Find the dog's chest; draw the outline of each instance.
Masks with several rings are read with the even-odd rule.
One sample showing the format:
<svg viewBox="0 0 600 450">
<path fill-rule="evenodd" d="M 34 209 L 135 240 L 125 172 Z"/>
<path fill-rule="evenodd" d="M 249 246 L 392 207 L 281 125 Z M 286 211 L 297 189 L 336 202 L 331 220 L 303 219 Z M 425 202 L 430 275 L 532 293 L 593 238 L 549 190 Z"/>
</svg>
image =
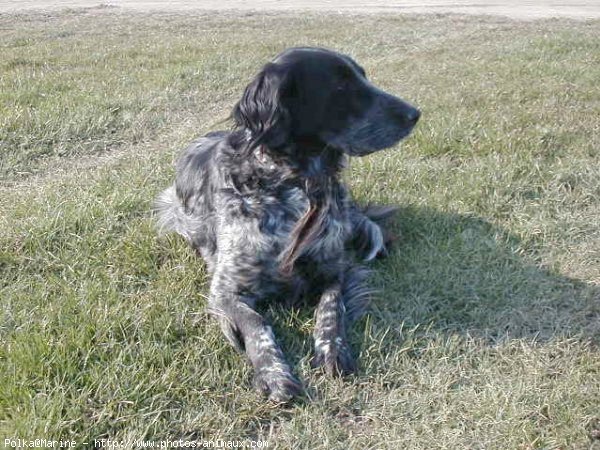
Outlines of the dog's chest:
<svg viewBox="0 0 600 450">
<path fill-rule="evenodd" d="M 313 236 L 306 240 L 306 244 L 303 248 L 301 255 L 303 260 L 308 260 L 317 263 L 339 258 L 344 251 L 346 243 L 351 232 L 351 226 L 348 215 L 347 201 L 344 194 L 332 199 L 328 199 L 327 204 L 323 209 L 315 213 L 315 219 L 321 222 Z M 299 188 L 290 188 L 283 192 L 271 201 L 266 201 L 263 218 L 260 225 L 263 232 L 271 234 L 276 238 L 278 253 L 283 253 L 303 231 L 296 229 L 310 211 L 311 204 L 305 191 Z"/>
</svg>

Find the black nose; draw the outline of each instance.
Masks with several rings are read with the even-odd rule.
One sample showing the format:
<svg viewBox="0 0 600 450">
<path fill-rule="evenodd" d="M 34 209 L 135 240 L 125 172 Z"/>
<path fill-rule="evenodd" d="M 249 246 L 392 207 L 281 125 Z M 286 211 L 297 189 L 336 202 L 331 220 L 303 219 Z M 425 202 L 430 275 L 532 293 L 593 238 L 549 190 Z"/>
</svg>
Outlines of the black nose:
<svg viewBox="0 0 600 450">
<path fill-rule="evenodd" d="M 410 104 L 396 97 L 389 95 L 387 97 L 388 101 L 389 111 L 394 118 L 399 121 L 402 127 L 413 127 L 418 121 L 421 114 L 419 110 Z"/>
<path fill-rule="evenodd" d="M 421 114 L 419 110 L 415 108 L 410 108 L 408 112 L 406 114 L 406 121 L 412 126 L 413 126 L 417 123 L 419 119 Z"/>
</svg>

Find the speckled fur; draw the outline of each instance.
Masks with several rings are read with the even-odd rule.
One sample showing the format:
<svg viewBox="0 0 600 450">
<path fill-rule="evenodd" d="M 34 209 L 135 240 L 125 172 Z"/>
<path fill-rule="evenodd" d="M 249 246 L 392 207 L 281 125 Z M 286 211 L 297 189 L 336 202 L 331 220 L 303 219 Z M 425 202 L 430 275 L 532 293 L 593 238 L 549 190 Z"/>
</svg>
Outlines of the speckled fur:
<svg viewBox="0 0 600 450">
<path fill-rule="evenodd" d="M 385 234 L 377 222 L 391 214 L 393 209 L 360 210 L 339 178 L 348 155 L 366 154 L 394 143 L 409 133 L 416 119 L 409 126 L 398 120 L 400 108 L 407 106 L 399 100 L 378 90 L 368 83 L 361 68 L 346 56 L 325 49 L 289 49 L 267 66 L 247 88 L 233 112 L 236 128 L 230 132 L 213 132 L 191 144 L 179 158 L 175 183 L 160 195 L 156 203 L 160 228 L 181 234 L 205 260 L 212 278 L 208 309 L 219 322 L 226 337 L 237 350 L 244 351 L 255 370 L 254 383 L 258 390 L 277 402 L 287 401 L 302 390 L 274 336 L 271 327 L 255 309 L 258 301 L 280 301 L 292 303 L 308 298 L 319 299 L 315 314 L 315 353 L 312 366 L 322 366 L 331 376 L 354 372 L 356 365 L 346 338 L 347 325 L 364 312 L 370 294 L 365 282 L 367 271 L 355 262 L 356 255 L 365 262 L 386 253 Z M 311 57 L 330 63 L 332 73 L 337 66 L 351 70 L 361 88 L 363 105 L 355 102 L 345 121 L 330 127 L 323 123 L 308 131 L 309 118 L 304 118 L 282 90 L 290 84 L 283 79 L 294 75 L 296 83 L 307 83 L 297 74 L 310 68 Z M 377 133 L 368 134 L 370 120 L 377 120 Z M 353 131 L 353 121 L 360 125 L 360 132 Z M 301 137 L 293 132 L 303 128 Z M 301 96 L 296 85 L 294 95 Z"/>
</svg>

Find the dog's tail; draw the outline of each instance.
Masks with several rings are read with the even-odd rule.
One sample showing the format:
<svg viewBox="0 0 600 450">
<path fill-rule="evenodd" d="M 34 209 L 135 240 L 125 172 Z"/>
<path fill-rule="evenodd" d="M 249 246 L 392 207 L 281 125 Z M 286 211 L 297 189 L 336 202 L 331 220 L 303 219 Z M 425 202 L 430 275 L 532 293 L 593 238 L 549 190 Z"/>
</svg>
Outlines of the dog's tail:
<svg viewBox="0 0 600 450">
<path fill-rule="evenodd" d="M 157 219 L 157 227 L 159 234 L 164 234 L 170 232 L 175 232 L 181 235 L 186 239 L 191 242 L 193 237 L 192 232 L 197 228 L 194 223 L 195 221 L 192 216 L 186 213 L 177 195 L 174 184 L 161 193 L 154 202 L 153 207 L 153 213 Z"/>
</svg>

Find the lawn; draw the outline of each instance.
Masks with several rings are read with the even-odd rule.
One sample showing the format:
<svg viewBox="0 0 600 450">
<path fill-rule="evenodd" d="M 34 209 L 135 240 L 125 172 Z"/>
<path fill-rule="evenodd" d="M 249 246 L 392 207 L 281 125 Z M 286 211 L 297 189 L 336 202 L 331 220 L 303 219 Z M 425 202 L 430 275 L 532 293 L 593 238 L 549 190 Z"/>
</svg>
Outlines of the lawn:
<svg viewBox="0 0 600 450">
<path fill-rule="evenodd" d="M 535 449 L 600 448 L 600 22 L 557 20 L 522 22 L 490 17 L 269 14 L 124 14 L 119 9 L 105 8 L 0 16 L 0 438 L 69 439 L 92 443 L 94 439 L 267 439 L 270 448 L 343 449 Z M 289 358 L 306 388 L 306 396 L 286 407 L 269 404 L 250 388 L 250 367 L 226 343 L 216 323 L 205 314 L 207 279 L 203 264 L 177 236 L 157 237 L 150 211 L 152 200 L 174 177 L 173 161 L 184 144 L 209 130 L 227 127 L 229 110 L 259 67 L 281 50 L 292 45 L 318 45 L 337 49 L 358 59 L 376 84 L 417 105 L 424 114 L 413 136 L 399 147 L 352 162 L 346 177 L 358 202 L 397 203 L 401 210 L 392 227 L 401 236 L 390 258 L 375 264 L 372 285 L 378 289 L 369 314 L 352 329 L 351 341 L 360 362 L 359 373 L 345 380 L 331 379 L 310 368 L 312 311 L 271 307 L 267 312 Z"/>
</svg>

